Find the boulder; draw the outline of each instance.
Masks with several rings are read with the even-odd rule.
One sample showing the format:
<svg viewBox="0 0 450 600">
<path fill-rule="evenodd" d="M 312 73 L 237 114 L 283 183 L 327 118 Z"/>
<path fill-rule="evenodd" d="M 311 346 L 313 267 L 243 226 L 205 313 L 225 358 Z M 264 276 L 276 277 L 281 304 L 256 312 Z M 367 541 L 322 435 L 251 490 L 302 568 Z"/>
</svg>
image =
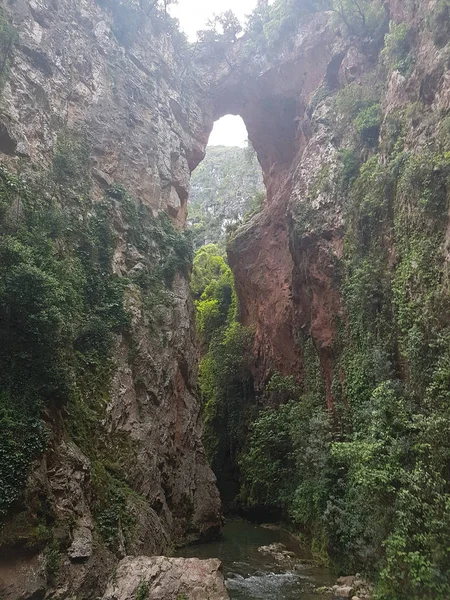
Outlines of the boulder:
<svg viewBox="0 0 450 600">
<path fill-rule="evenodd" d="M 266 546 L 259 546 L 258 551 L 264 554 L 268 554 L 272 556 L 277 562 L 281 562 L 292 561 L 296 556 L 294 552 L 287 550 L 284 544 L 278 543 L 273 543 Z"/>
<path fill-rule="evenodd" d="M 355 591 L 353 587 L 346 585 L 337 585 L 333 587 L 333 597 L 332 595 L 333 600 L 347 600 L 352 598 L 354 594 Z"/>
<path fill-rule="evenodd" d="M 114 575 L 111 579 L 102 600 L 134 600 L 138 597 L 144 597 L 148 600 L 173 600 L 177 599 L 190 600 L 228 600 L 229 596 L 226 590 L 222 573 L 220 560 L 216 559 L 201 560 L 196 558 L 169 558 L 161 556 L 151 557 L 126 557 L 120 562 Z"/>
</svg>

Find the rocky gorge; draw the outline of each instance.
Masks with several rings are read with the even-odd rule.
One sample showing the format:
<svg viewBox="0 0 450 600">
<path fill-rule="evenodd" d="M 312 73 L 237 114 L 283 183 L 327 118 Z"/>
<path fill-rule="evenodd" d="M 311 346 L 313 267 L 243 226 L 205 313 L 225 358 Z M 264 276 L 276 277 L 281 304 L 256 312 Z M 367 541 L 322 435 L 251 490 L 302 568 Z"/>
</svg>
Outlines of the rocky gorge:
<svg viewBox="0 0 450 600">
<path fill-rule="evenodd" d="M 0 25 L 0 217 L 1 221 L 0 328 L 1 519 L 0 597 L 10 600 L 47 598 L 159 598 L 158 585 L 168 586 L 167 598 L 226 598 L 217 562 L 193 563 L 190 589 L 182 587 L 179 559 L 163 558 L 177 546 L 219 535 L 223 512 L 215 478 L 229 508 L 286 520 L 322 560 L 330 561 L 340 574 L 362 571 L 374 582 L 377 598 L 445 600 L 450 592 L 448 553 L 450 485 L 448 431 L 450 369 L 448 260 L 450 7 L 447 0 L 260 2 L 242 37 L 229 20 L 191 48 L 158 3 L 95 0 L 11 0 L 2 6 Z M 202 329 L 196 333 L 189 281 L 193 255 L 186 232 L 190 175 L 203 158 L 214 121 L 228 113 L 242 116 L 262 170 L 267 199 L 241 227 L 229 234 L 227 250 L 232 276 L 221 263 L 217 286 L 202 285 L 195 301 Z"/>
</svg>

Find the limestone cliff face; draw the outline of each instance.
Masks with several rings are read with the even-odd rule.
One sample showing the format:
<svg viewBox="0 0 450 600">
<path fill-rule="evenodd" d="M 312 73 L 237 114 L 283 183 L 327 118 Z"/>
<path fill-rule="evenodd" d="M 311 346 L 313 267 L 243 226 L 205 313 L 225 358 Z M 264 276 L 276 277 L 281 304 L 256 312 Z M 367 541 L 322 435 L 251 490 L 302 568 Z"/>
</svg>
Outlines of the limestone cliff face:
<svg viewBox="0 0 450 600">
<path fill-rule="evenodd" d="M 19 36 L 0 98 L 0 159 L 9 169 L 30 176 L 51 166 L 58 139 L 68 131 L 84 136 L 91 153 L 93 195 L 99 199 L 107 185 L 122 184 L 140 204 L 151 207 L 154 214 L 165 210 L 179 228 L 184 227 L 190 172 L 202 157 L 213 117 L 199 99 L 203 93 L 197 77 L 185 67 L 168 32 L 157 31 L 150 21 L 141 24 L 139 39 L 126 45 L 116 38 L 114 17 L 92 0 L 14 0 L 6 8 Z M 132 317 L 129 331 L 117 337 L 115 345 L 115 373 L 99 436 L 118 436 L 126 442 L 125 465 L 127 481 L 136 494 L 133 511 L 137 517 L 131 540 L 119 539 L 117 553 L 165 553 L 174 544 L 217 533 L 221 525 L 220 502 L 213 473 L 208 466 L 201 441 L 202 426 L 196 384 L 197 353 L 193 324 L 193 310 L 186 276 L 177 273 L 156 327 L 149 324 L 139 292 L 133 287 L 127 294 L 127 307 Z M 90 597 L 98 592 L 117 559 L 99 538 L 92 509 L 92 463 L 68 435 L 65 414 L 47 414 L 50 439 L 48 451 L 33 468 L 22 509 L 28 510 L 26 518 L 31 522 L 40 498 L 44 498 L 52 517 L 52 529 L 65 549 L 59 560 L 58 597 Z M 5 598 L 41 598 L 52 581 L 45 575 L 47 556 L 23 549 L 19 528 L 18 540 L 11 534 L 0 555 L 0 597 Z M 126 277 L 141 266 L 142 254 L 126 240 L 127 228 L 119 214 L 114 217 L 117 238 L 113 262 L 115 274 Z"/>
<path fill-rule="evenodd" d="M 200 81 L 185 65 L 170 36 L 156 30 L 149 20 L 140 24 L 139 34 L 125 44 L 115 34 L 116 29 L 114 17 L 94 2 L 62 2 L 15 0 L 10 6 L 12 20 L 20 35 L 18 50 L 14 55 L 11 71 L 2 93 L 2 122 L 1 147 L 3 154 L 11 157 L 9 161 L 28 160 L 41 165 L 50 164 L 59 130 L 65 127 L 85 133 L 91 142 L 94 182 L 98 189 L 119 180 L 132 194 L 157 210 L 167 210 L 180 226 L 184 225 L 190 172 L 202 158 L 208 133 L 212 125 L 210 115 L 197 103 L 202 91 Z"/>
</svg>

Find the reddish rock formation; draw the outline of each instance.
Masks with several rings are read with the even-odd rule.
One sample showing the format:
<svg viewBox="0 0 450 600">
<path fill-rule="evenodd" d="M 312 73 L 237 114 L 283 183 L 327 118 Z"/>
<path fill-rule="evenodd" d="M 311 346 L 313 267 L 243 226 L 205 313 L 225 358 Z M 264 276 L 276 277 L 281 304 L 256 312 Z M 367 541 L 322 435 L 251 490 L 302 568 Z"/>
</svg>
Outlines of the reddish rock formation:
<svg viewBox="0 0 450 600">
<path fill-rule="evenodd" d="M 311 151 L 313 134 L 308 108 L 316 91 L 324 81 L 331 86 L 336 85 L 339 66 L 344 56 L 343 43 L 330 23 L 330 14 L 314 15 L 302 28 L 289 54 L 273 64 L 267 62 L 259 74 L 245 73 L 243 85 L 241 72 L 240 86 L 234 82 L 235 75 L 221 83 L 216 109 L 219 116 L 226 112 L 238 112 L 243 118 L 262 167 L 267 191 L 267 201 L 262 211 L 240 230 L 229 246 L 229 261 L 235 275 L 243 325 L 256 327 L 255 348 L 255 372 L 257 385 L 263 384 L 274 370 L 301 376 L 302 360 L 298 337 L 304 328 L 311 333 L 318 347 L 323 349 L 322 360 L 324 367 L 328 368 L 327 352 L 332 343 L 334 327 L 333 318 L 339 311 L 339 300 L 333 284 L 334 271 L 329 256 L 341 252 L 341 243 L 334 233 L 322 233 L 302 242 L 300 249 L 292 239 L 292 199 L 305 186 L 304 155 Z M 330 152 L 316 137 L 313 147 L 318 151 Z M 324 156 L 316 156 L 315 160 L 323 160 Z"/>
<path fill-rule="evenodd" d="M 229 76 L 222 79 L 213 101 L 216 117 L 229 112 L 242 115 L 261 165 L 267 190 L 267 201 L 261 212 L 239 231 L 229 245 L 229 260 L 235 275 L 243 324 L 256 328 L 254 368 L 257 386 L 261 387 L 274 370 L 287 374 L 295 373 L 301 381 L 302 357 L 298 341 L 304 332 L 312 337 L 320 358 L 326 383 L 328 407 L 332 408 L 331 382 L 337 319 L 341 316 L 339 262 L 343 255 L 343 198 L 339 197 L 333 178 L 338 167 L 338 151 L 352 146 L 347 133 L 338 131 L 329 118 L 333 94 L 349 83 L 362 81 L 379 59 L 383 36 L 376 43 L 355 39 L 338 29 L 331 13 L 322 13 L 314 16 L 300 27 L 289 48 L 280 48 L 277 59 L 260 58 L 253 63 L 247 59 Z M 408 79 L 394 69 L 382 97 L 383 121 L 395 111 L 419 101 L 436 115 L 450 107 L 448 79 L 445 74 L 445 50 L 437 49 L 430 31 L 422 26 L 438 4 L 432 0 L 415 5 L 392 0 L 386 3 L 387 14 L 395 22 L 407 21 L 410 42 L 414 45 L 415 67 Z M 417 122 L 407 134 L 407 147 L 425 143 L 426 135 L 437 136 L 436 124 L 428 131 Z M 328 190 L 316 190 L 321 179 L 328 182 Z"/>
</svg>

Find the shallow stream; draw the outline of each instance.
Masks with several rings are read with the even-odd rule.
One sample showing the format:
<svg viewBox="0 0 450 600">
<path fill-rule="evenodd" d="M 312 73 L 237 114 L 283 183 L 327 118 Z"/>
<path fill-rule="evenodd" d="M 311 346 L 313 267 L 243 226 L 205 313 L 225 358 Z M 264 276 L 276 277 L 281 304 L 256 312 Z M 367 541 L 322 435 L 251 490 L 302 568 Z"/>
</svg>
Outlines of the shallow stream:
<svg viewBox="0 0 450 600">
<path fill-rule="evenodd" d="M 322 600 L 327 597 L 313 591 L 317 588 L 332 585 L 336 582 L 328 570 L 314 565 L 300 549 L 294 538 L 279 529 L 262 527 L 243 521 L 229 521 L 224 528 L 222 538 L 211 543 L 191 545 L 180 550 L 177 555 L 182 557 L 221 558 L 227 589 L 232 600 Z M 257 550 L 262 546 L 267 546 L 275 543 L 282 543 L 288 551 L 295 552 L 296 558 L 291 560 L 277 560 L 274 555 Z"/>
</svg>

